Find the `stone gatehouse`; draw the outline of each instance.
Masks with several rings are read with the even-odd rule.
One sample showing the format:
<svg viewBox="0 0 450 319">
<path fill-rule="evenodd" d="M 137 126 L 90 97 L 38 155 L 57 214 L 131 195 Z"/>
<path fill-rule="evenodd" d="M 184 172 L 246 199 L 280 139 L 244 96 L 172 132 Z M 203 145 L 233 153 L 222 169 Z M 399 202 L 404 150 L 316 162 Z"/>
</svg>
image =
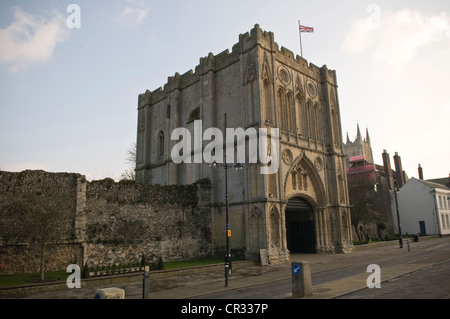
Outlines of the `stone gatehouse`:
<svg viewBox="0 0 450 319">
<path fill-rule="evenodd" d="M 231 228 L 230 247 L 244 249 L 248 257 L 254 256 L 262 249 L 267 250 L 270 262 L 281 262 L 289 259 L 290 252 L 343 253 L 352 251 L 351 219 L 343 146 L 336 73 L 325 66 L 318 67 L 277 44 L 273 33 L 264 31 L 257 24 L 249 33 L 241 34 L 238 42 L 232 48 L 216 55 L 211 54 L 201 59 L 195 70 L 169 77 L 167 83 L 153 91 L 148 90 L 138 97 L 137 154 L 136 179 L 143 184 L 186 185 L 206 177 L 212 181 L 212 244 L 217 250 L 224 249 L 226 240 L 225 233 L 226 227 Z M 176 128 L 185 128 L 195 134 L 195 121 L 201 121 L 203 129 L 218 128 L 225 132 L 226 128 L 254 128 L 279 129 L 279 168 L 276 173 L 263 175 L 260 169 L 264 163 L 250 163 L 247 157 L 243 171 L 228 170 L 229 225 L 226 225 L 226 199 L 225 170 L 217 166 L 213 169 L 204 161 L 200 163 L 175 163 L 172 157 L 173 147 L 179 142 L 171 137 Z M 203 152 L 210 141 L 196 141 L 193 136 L 189 145 L 199 144 Z M 248 150 L 249 139 L 248 135 L 245 143 Z M 221 143 L 218 148 L 226 147 Z"/>
</svg>

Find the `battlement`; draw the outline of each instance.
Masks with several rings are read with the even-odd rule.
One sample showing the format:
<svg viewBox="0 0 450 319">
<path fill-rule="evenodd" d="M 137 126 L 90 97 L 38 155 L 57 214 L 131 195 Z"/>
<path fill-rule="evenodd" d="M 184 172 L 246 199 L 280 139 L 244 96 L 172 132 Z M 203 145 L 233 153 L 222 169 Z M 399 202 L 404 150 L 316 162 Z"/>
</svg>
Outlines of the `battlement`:
<svg viewBox="0 0 450 319">
<path fill-rule="evenodd" d="M 290 50 L 284 47 L 279 48 L 278 44 L 274 40 L 274 33 L 262 30 L 258 24 L 255 24 L 254 28 L 249 32 L 239 35 L 239 42 L 233 45 L 231 52 L 227 49 L 216 55 L 210 52 L 207 56 L 199 59 L 199 64 L 195 67 L 195 71 L 190 70 L 181 75 L 177 72 L 174 76 L 169 76 L 166 84 L 153 91 L 148 90 L 144 93 L 139 95 L 138 109 L 147 105 L 152 105 L 166 98 L 169 93 L 175 90 L 181 90 L 199 81 L 202 76 L 210 72 L 217 72 L 239 61 L 242 54 L 252 49 L 257 45 L 269 52 L 274 54 L 276 60 L 313 78 L 321 79 L 322 82 L 329 82 L 336 86 L 336 74 L 334 70 L 329 70 L 326 65 L 320 68 L 301 57 L 295 54 Z"/>
</svg>

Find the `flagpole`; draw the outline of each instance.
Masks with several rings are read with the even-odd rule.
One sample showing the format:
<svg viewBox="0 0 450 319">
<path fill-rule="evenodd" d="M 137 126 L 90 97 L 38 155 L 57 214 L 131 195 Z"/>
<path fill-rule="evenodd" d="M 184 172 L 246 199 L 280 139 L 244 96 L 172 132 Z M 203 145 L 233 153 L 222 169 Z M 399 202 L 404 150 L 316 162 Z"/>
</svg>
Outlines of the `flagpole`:
<svg viewBox="0 0 450 319">
<path fill-rule="evenodd" d="M 298 24 L 299 24 L 298 28 L 299 32 L 300 44 L 300 50 L 301 56 L 303 59 L 302 44 L 301 31 L 301 27 L 300 20 L 298 20 Z"/>
</svg>

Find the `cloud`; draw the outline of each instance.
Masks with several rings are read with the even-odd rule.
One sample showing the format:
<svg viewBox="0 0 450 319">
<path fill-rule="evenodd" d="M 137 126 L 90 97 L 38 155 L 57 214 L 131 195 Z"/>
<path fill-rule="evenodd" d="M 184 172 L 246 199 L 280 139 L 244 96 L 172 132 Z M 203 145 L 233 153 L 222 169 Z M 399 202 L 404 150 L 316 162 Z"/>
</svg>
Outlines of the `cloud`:
<svg viewBox="0 0 450 319">
<path fill-rule="evenodd" d="M 404 9 L 397 12 L 382 12 L 379 24 L 373 22 L 371 17 L 356 20 L 352 25 L 348 34 L 342 45 L 342 49 L 347 53 L 353 55 L 368 54 L 372 62 L 385 64 L 386 67 L 398 69 L 403 68 L 412 62 L 422 49 L 433 48 L 437 52 L 441 50 L 450 50 L 450 20 L 446 12 L 436 15 L 428 15 L 424 14 L 419 11 L 410 9 Z"/>
<path fill-rule="evenodd" d="M 126 0 L 127 5 L 120 14 L 113 17 L 113 20 L 121 24 L 128 26 L 136 26 L 140 24 L 140 23 L 144 21 L 148 14 L 149 8 L 143 0 Z"/>
<path fill-rule="evenodd" d="M 450 148 L 445 147 L 445 139 L 448 135 L 449 102 L 448 93 L 448 71 L 450 67 L 450 18 L 446 12 L 432 14 L 410 9 L 404 9 L 391 12 L 386 11 L 380 12 L 378 23 L 374 23 L 373 19 L 366 17 L 354 21 L 345 37 L 341 49 L 351 60 L 353 72 L 345 85 L 355 88 L 349 92 L 355 108 L 350 116 L 368 123 L 373 145 L 374 155 L 384 149 L 401 152 L 404 161 L 404 168 L 409 175 L 417 171 L 417 163 L 421 162 L 423 167 L 427 167 L 430 175 L 439 176 L 445 161 L 449 156 Z M 437 147 L 434 141 L 439 141 Z"/>
<path fill-rule="evenodd" d="M 17 6 L 13 10 L 14 21 L 7 27 L 0 30 L 0 63 L 6 66 L 12 72 L 17 72 L 22 71 L 32 65 L 43 63 L 50 59 L 53 55 L 54 50 L 58 43 L 65 41 L 68 37 L 68 30 L 66 26 L 64 15 L 59 12 L 54 12 L 51 18 L 47 19 L 27 13 Z"/>
</svg>

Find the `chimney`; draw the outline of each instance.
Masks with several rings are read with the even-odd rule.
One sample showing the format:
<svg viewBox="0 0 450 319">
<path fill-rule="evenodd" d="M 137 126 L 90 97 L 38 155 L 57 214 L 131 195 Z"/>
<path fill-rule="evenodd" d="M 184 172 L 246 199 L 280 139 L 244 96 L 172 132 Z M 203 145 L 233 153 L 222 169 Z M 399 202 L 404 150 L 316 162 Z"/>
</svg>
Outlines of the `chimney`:
<svg viewBox="0 0 450 319">
<path fill-rule="evenodd" d="M 386 179 L 387 177 L 388 187 L 391 188 L 393 187 L 393 181 L 392 172 L 391 168 L 389 155 L 386 150 L 383 150 L 382 156 L 383 160 L 383 163 Z"/>
<path fill-rule="evenodd" d="M 399 187 L 401 187 L 405 184 L 403 172 L 402 167 L 401 159 L 397 152 L 395 152 L 394 159 L 395 168 L 396 172 L 396 179 Z"/>
<path fill-rule="evenodd" d="M 423 170 L 420 164 L 419 164 L 418 168 L 419 178 L 421 180 L 423 180 Z"/>
</svg>

